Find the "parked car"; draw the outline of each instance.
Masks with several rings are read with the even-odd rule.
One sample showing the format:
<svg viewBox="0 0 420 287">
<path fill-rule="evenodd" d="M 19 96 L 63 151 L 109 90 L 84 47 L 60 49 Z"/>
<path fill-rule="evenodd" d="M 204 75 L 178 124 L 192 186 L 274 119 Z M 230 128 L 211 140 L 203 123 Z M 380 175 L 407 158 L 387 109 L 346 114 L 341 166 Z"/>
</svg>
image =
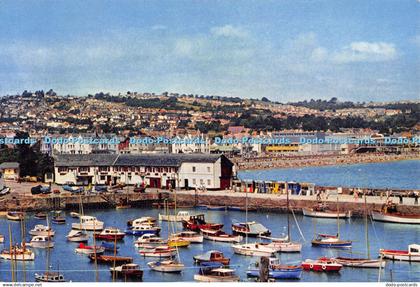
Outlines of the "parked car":
<svg viewBox="0 0 420 287">
<path fill-rule="evenodd" d="M 103 185 L 96 185 L 92 188 L 91 192 L 96 193 L 100 193 L 107 192 L 108 189 L 107 186 Z"/>
<path fill-rule="evenodd" d="M 72 193 L 80 193 L 84 191 L 84 188 L 82 187 L 72 186 L 68 185 L 64 185 L 62 186 L 63 190 L 68 191 Z"/>
</svg>

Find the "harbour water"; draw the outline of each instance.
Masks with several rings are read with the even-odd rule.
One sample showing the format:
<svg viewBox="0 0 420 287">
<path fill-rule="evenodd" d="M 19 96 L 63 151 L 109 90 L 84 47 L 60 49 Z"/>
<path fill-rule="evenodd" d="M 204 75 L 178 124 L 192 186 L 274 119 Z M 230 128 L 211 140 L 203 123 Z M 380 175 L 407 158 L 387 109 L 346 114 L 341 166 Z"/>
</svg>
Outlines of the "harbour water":
<svg viewBox="0 0 420 287">
<path fill-rule="evenodd" d="M 292 238 L 303 243 L 302 253 L 293 254 L 278 254 L 282 262 L 291 264 L 300 262 L 308 258 L 314 259 L 323 256 L 348 256 L 351 251 L 355 257 L 365 256 L 366 249 L 364 220 L 358 219 L 340 220 L 340 232 L 342 239 L 353 239 L 353 249 L 345 251 L 312 247 L 310 242 L 315 232 L 336 234 L 337 230 L 337 221 L 333 219 L 317 219 L 296 215 L 296 220 L 303 232 L 304 240 L 297 229 L 295 220 L 290 215 Z M 133 244 L 137 237 L 127 235 L 122 242 L 117 243 L 120 247 L 118 255 L 125 256 L 132 256 L 144 271 L 143 280 L 148 282 L 165 281 L 193 281 L 193 276 L 197 271 L 197 267 L 193 262 L 193 256 L 211 250 L 220 250 L 231 259 L 231 265 L 243 281 L 247 281 L 246 270 L 249 264 L 259 258 L 234 255 L 229 243 L 215 243 L 205 240 L 203 244 L 192 244 L 188 247 L 179 249 L 181 259 L 187 268 L 180 274 L 167 274 L 151 271 L 147 267 L 147 263 L 155 259 L 141 257 Z M 66 216 L 67 221 L 65 225 L 52 225 L 56 233 L 55 240 L 55 247 L 49 251 L 51 270 L 58 269 L 63 273 L 66 279 L 76 282 L 87 281 L 113 281 L 108 265 L 98 264 L 97 271 L 87 256 L 74 253 L 77 243 L 67 242 L 65 237 L 71 228 L 71 223 L 78 220 L 70 217 L 67 211 Z M 371 257 L 376 259 L 380 248 L 406 250 L 408 244 L 419 243 L 420 233 L 420 227 L 413 225 L 404 225 L 374 222 L 370 222 L 369 234 L 371 251 Z M 319 282 L 334 281 L 340 282 L 355 281 L 367 281 L 374 282 L 378 280 L 379 270 L 344 268 L 338 274 L 331 274 L 303 271 L 301 281 L 315 281 Z M 105 226 L 114 226 L 124 230 L 127 220 L 144 216 L 158 216 L 159 210 L 150 208 L 135 208 L 119 210 L 85 210 L 86 214 L 96 216 L 101 220 L 105 222 Z M 381 281 L 420 281 L 420 263 L 395 262 L 387 261 L 387 266 L 381 273 Z M 43 249 L 34 249 L 36 254 L 35 262 L 17 262 L 17 281 L 33 281 L 35 272 L 44 272 L 47 266 L 47 251 Z M 260 222 L 271 229 L 274 237 L 280 237 L 282 233 L 286 233 L 287 219 L 287 214 L 271 213 L 249 212 L 248 219 Z M 245 221 L 245 213 L 237 211 L 208 211 L 189 209 L 190 213 L 199 213 L 204 212 L 208 221 L 224 223 L 224 231 L 231 232 L 232 221 Z M 8 248 L 9 244 L 8 228 L 10 224 L 13 236 L 13 242 L 20 242 L 21 224 L 0 218 L 0 234 L 5 235 L 5 242 L 0 248 Z M 0 259 L 0 281 L 12 281 L 11 262 Z M 33 214 L 28 213 L 25 222 L 27 232 L 37 224 L 46 224 L 45 220 L 34 219 Z M 161 222 L 162 231 L 161 236 L 166 237 L 168 233 L 167 222 Z M 178 231 L 183 228 L 179 222 L 176 226 Z M 89 244 L 93 244 L 94 240 L 90 239 Z M 26 235 L 26 240 L 29 241 L 30 237 Z"/>
<path fill-rule="evenodd" d="M 241 179 L 260 180 L 269 180 L 290 181 L 315 183 L 316 185 L 325 186 L 359 187 L 374 188 L 407 189 L 420 189 L 420 160 L 408 160 L 402 161 L 375 163 L 344 165 L 280 169 L 260 170 L 251 170 L 238 172 Z"/>
</svg>

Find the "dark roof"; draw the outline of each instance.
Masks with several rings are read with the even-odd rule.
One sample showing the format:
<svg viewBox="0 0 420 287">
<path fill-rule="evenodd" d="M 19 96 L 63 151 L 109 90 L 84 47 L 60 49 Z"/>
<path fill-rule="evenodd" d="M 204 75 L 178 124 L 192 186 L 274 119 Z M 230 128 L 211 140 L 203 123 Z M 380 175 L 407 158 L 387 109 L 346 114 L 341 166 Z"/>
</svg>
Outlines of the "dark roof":
<svg viewBox="0 0 420 287">
<path fill-rule="evenodd" d="M 223 155 L 211 154 L 140 154 L 136 155 L 132 154 L 123 154 L 119 155 L 113 154 L 96 154 L 76 155 L 70 154 L 72 155 L 56 155 L 55 166 L 60 167 L 92 166 L 164 166 L 179 167 L 183 162 L 200 163 L 214 163 Z"/>
<path fill-rule="evenodd" d="M 4 162 L 0 164 L 0 170 L 5 169 L 15 169 L 19 168 L 19 163 L 17 162 Z"/>
</svg>

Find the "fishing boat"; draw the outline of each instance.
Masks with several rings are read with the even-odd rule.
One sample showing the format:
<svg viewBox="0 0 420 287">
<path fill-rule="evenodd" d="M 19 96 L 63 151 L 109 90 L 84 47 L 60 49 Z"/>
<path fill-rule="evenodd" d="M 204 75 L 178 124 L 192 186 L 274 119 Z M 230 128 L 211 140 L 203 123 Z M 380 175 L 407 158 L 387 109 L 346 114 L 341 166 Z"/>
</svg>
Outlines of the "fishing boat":
<svg viewBox="0 0 420 287">
<path fill-rule="evenodd" d="M 23 212 L 9 211 L 11 212 L 7 212 L 6 216 L 8 220 L 15 221 L 22 221 L 24 219 L 25 215 L 25 213 Z"/>
<path fill-rule="evenodd" d="M 193 258 L 196 263 L 200 264 L 204 262 L 218 262 L 223 264 L 224 265 L 229 265 L 230 261 L 230 259 L 226 257 L 224 257 L 224 254 L 220 251 L 214 250 L 210 250 L 212 251 L 207 251 L 206 253 L 194 256 Z"/>
<path fill-rule="evenodd" d="M 302 265 L 288 265 L 280 264 L 279 259 L 274 257 L 269 257 L 269 278 L 280 279 L 300 279 L 303 269 Z M 256 262 L 249 265 L 247 272 L 247 276 L 252 277 L 260 277 L 260 262 Z"/>
<path fill-rule="evenodd" d="M 130 235 L 135 235 L 140 236 L 146 234 L 152 234 L 159 235 L 161 228 L 156 226 L 154 226 L 147 224 L 141 224 L 143 225 L 138 225 L 132 226 L 125 230 L 125 234 Z"/>
<path fill-rule="evenodd" d="M 35 258 L 35 253 L 31 250 L 25 247 L 14 246 L 9 250 L 4 250 L 0 253 L 0 257 L 7 260 L 26 261 L 33 261 Z"/>
<path fill-rule="evenodd" d="M 146 257 L 162 257 L 160 258 L 168 257 L 172 257 L 176 255 L 177 253 L 176 249 L 165 245 L 163 246 L 155 246 L 157 247 L 151 246 L 146 246 L 138 252 L 143 256 Z"/>
<path fill-rule="evenodd" d="M 97 253 L 95 254 L 98 254 L 96 255 L 104 253 L 105 249 L 103 247 L 99 246 L 88 246 L 81 242 L 75 250 L 76 253 L 84 254 L 88 255 Z"/>
<path fill-rule="evenodd" d="M 414 262 L 420 262 L 420 245 L 418 244 L 412 244 L 408 246 L 408 250 L 396 250 L 384 249 L 380 249 L 380 255 L 384 258 L 390 259 L 393 260 L 405 261 Z"/>
<path fill-rule="evenodd" d="M 240 223 L 236 223 L 232 224 L 232 229 L 234 234 L 239 234 L 239 235 L 255 237 L 258 236 L 269 236 L 271 233 L 271 231 L 263 225 L 254 221 L 250 222 Z"/>
<path fill-rule="evenodd" d="M 128 227 L 142 225 L 150 225 L 154 226 L 156 224 L 156 220 L 154 217 L 150 217 L 146 216 L 148 217 L 142 217 L 132 220 L 127 221 L 127 225 Z"/>
<path fill-rule="evenodd" d="M 46 273 L 42 274 L 35 273 L 35 281 L 38 282 L 66 282 L 64 276 L 58 272 L 44 272 Z"/>
<path fill-rule="evenodd" d="M 341 257 L 335 257 L 336 261 L 344 266 L 348 267 L 359 268 L 385 268 L 386 261 L 379 259 L 372 259 L 370 258 L 369 235 L 368 215 L 367 206 L 367 200 L 366 195 L 364 195 L 365 205 L 364 203 L 365 210 L 364 214 L 365 228 L 365 237 L 367 256 L 366 258 Z"/>
<path fill-rule="evenodd" d="M 51 227 L 43 225 L 35 225 L 35 227 L 29 231 L 29 234 L 33 236 L 38 236 L 36 235 L 43 236 L 47 236 L 52 237 L 55 235 L 55 231 L 51 229 Z"/>
<path fill-rule="evenodd" d="M 348 240 L 340 240 L 338 236 L 339 235 L 320 234 L 319 233 L 315 239 L 310 242 L 312 242 L 312 246 L 318 247 L 331 248 L 351 248 L 352 246 L 352 241 Z"/>
<path fill-rule="evenodd" d="M 239 276 L 235 275 L 235 270 L 226 268 L 207 268 L 204 267 L 200 268 L 199 273 L 194 275 L 194 280 L 201 282 L 237 282 L 240 280 Z"/>
<path fill-rule="evenodd" d="M 110 242 L 101 242 L 101 245 L 99 245 L 105 249 L 105 251 L 113 251 L 117 252 L 119 250 L 119 246 L 116 246 L 114 243 Z"/>
<path fill-rule="evenodd" d="M 190 216 L 189 220 L 183 220 L 182 223 L 184 228 L 188 230 L 200 232 L 200 229 L 209 229 L 218 230 L 222 228 L 223 228 L 223 224 L 213 223 L 207 223 L 205 220 L 204 214 L 200 214 L 198 215 Z"/>
<path fill-rule="evenodd" d="M 238 243 L 242 241 L 243 237 L 240 235 L 234 235 L 228 234 L 225 232 L 221 230 L 215 230 L 201 229 L 202 234 L 204 239 L 220 242 L 234 243 Z"/>
<path fill-rule="evenodd" d="M 95 240 L 96 239 L 113 241 L 116 240 L 121 240 L 124 238 L 125 234 L 125 233 L 120 231 L 118 228 L 113 227 L 109 227 L 104 229 L 99 233 L 94 233 Z"/>
<path fill-rule="evenodd" d="M 343 266 L 342 264 L 338 263 L 335 259 L 323 257 L 320 258 L 316 260 L 308 259 L 301 263 L 304 270 L 310 271 L 327 272 L 338 272 Z"/>
<path fill-rule="evenodd" d="M 181 238 L 192 243 L 202 243 L 203 241 L 203 235 L 193 231 L 182 231 L 171 235 L 170 239 L 171 238 Z"/>
<path fill-rule="evenodd" d="M 120 256 L 116 256 L 97 254 L 92 253 L 87 256 L 89 257 L 91 261 L 95 261 L 99 263 L 104 263 L 109 264 L 109 263 L 124 264 L 131 263 L 133 262 L 133 258 L 131 257 Z"/>
<path fill-rule="evenodd" d="M 86 216 L 84 215 L 79 217 L 80 221 L 79 223 L 72 223 L 72 227 L 73 229 L 86 230 L 91 230 L 93 231 L 102 230 L 104 226 L 104 222 L 100 221 L 95 217 L 91 216 Z"/>
<path fill-rule="evenodd" d="M 28 244 L 30 246 L 34 248 L 53 248 L 54 246 L 54 242 L 50 240 L 52 239 L 50 237 L 46 236 L 36 235 L 38 236 L 34 236 Z"/>
<path fill-rule="evenodd" d="M 179 211 L 176 215 L 166 214 L 160 214 L 159 212 L 159 221 L 165 221 L 178 222 L 182 222 L 183 220 L 187 221 L 189 220 L 191 216 L 189 212 L 187 211 Z"/>
<path fill-rule="evenodd" d="M 372 211 L 372 219 L 376 221 L 379 221 L 391 223 L 412 224 L 420 224 L 420 215 L 407 215 L 395 212 L 396 213 L 387 213 L 375 211 Z"/>
<path fill-rule="evenodd" d="M 149 262 L 146 264 L 150 267 L 149 268 L 155 271 L 167 273 L 178 273 L 182 271 L 185 267 L 184 264 L 173 260 L 165 260 L 163 261 L 157 261 Z"/>
<path fill-rule="evenodd" d="M 167 245 L 171 247 L 188 247 L 190 245 L 190 241 L 187 240 L 183 238 L 179 237 L 170 237 L 167 242 Z"/>
<path fill-rule="evenodd" d="M 79 230 L 71 230 L 66 237 L 68 241 L 75 242 L 87 242 L 89 238 L 89 236 L 86 232 Z"/>
<path fill-rule="evenodd" d="M 39 212 L 34 214 L 34 218 L 39 219 L 46 219 L 47 217 L 47 213 L 43 212 Z"/>
<path fill-rule="evenodd" d="M 168 242 L 154 234 L 144 234 L 134 242 L 135 247 L 140 248 L 145 246 L 156 245 L 166 244 Z"/>
<path fill-rule="evenodd" d="M 337 217 L 342 219 L 349 218 L 353 215 L 351 211 L 342 212 L 334 211 L 330 210 L 327 206 L 323 204 L 319 204 L 319 205 L 313 208 L 302 208 L 303 215 L 305 216 L 321 218 L 333 218 L 333 219 L 337 218 Z"/>
<path fill-rule="evenodd" d="M 66 222 L 66 221 L 65 217 L 58 215 L 57 216 L 53 216 L 51 220 L 53 223 L 58 224 L 65 224 Z"/>
<path fill-rule="evenodd" d="M 234 252 L 234 253 L 247 256 L 266 256 L 270 257 L 275 255 L 276 251 L 277 253 L 279 249 L 273 246 L 267 246 L 267 244 L 257 243 L 246 243 L 244 244 L 235 244 L 231 246 L 233 248 Z"/>
<path fill-rule="evenodd" d="M 117 277 L 128 278 L 134 278 L 141 279 L 143 275 L 143 271 L 140 268 L 138 264 L 132 263 L 128 263 L 130 264 L 124 264 L 119 266 L 113 267 L 110 268 L 111 275 L 112 274 L 116 274 Z"/>
</svg>

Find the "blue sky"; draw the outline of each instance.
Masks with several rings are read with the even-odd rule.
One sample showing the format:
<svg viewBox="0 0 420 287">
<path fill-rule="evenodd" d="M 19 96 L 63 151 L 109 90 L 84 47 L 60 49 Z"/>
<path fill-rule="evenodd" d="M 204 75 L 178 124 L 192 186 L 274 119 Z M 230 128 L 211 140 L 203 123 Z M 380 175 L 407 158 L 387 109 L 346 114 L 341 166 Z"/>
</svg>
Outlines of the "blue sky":
<svg viewBox="0 0 420 287">
<path fill-rule="evenodd" d="M 144 91 L 159 93 L 166 91 L 172 92 L 260 98 L 264 96 L 282 102 L 315 98 L 327 99 L 337 97 L 342 100 L 367 101 L 416 100 L 420 99 L 419 66 L 420 31 L 419 2 L 414 0 L 342 1 L 255 0 L 243 1 L 174 1 L 76 1 L 0 1 L 0 95 L 20 93 L 24 90 L 53 89 L 62 94 L 84 95 L 101 91 L 109 92 Z"/>
</svg>

